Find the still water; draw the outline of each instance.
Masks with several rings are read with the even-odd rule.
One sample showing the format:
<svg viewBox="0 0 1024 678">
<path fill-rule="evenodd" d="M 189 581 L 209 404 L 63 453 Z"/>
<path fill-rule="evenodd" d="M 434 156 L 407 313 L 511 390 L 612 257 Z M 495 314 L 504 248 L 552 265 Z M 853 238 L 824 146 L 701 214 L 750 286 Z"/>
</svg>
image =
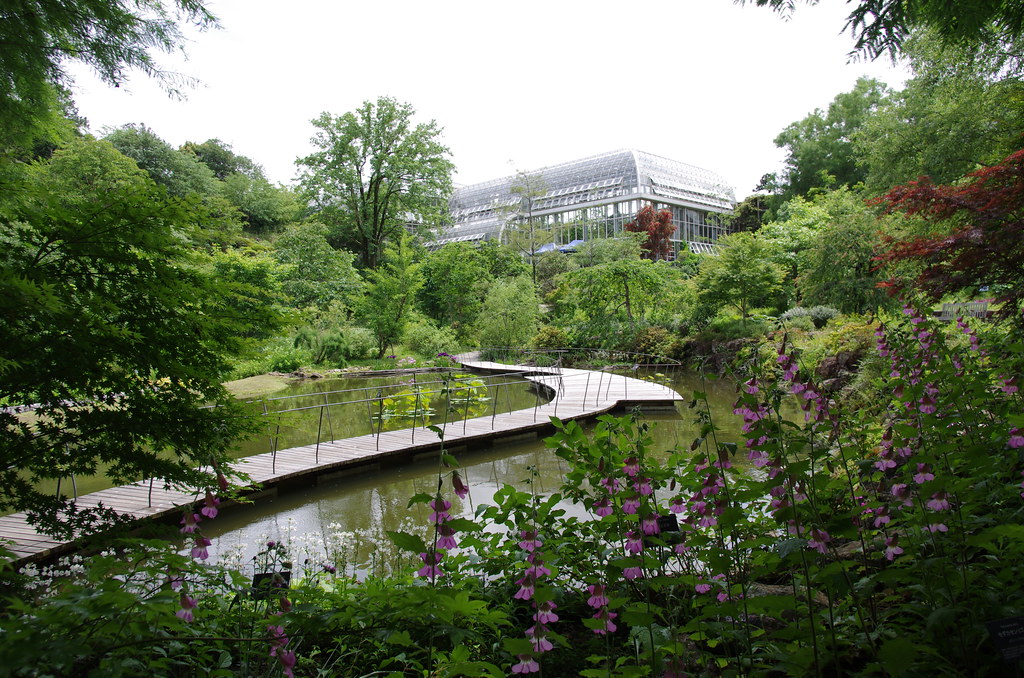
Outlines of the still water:
<svg viewBox="0 0 1024 678">
<path fill-rule="evenodd" d="M 270 541 L 287 543 L 298 563 L 308 558 L 311 562 L 338 561 L 338 549 L 344 550 L 343 559 L 359 572 L 374 568 L 373 559 L 381 556 L 379 545 L 388 543 L 386 530 L 416 531 L 425 527 L 429 510 L 420 503 L 407 509 L 409 498 L 419 493 L 434 494 L 438 476 L 438 460 L 429 459 L 384 471 L 367 472 L 264 499 L 245 507 L 235 508 L 204 524 L 204 533 L 215 541 L 210 556 L 226 563 L 245 566 Z M 535 472 L 537 489 L 543 493 L 557 490 L 566 470 L 564 462 L 545 447 L 542 438 L 497 445 L 459 455 L 460 471 L 471 491 L 465 500 L 458 499 L 450 490 L 444 493 L 452 503 L 451 515 L 472 516 L 477 505 L 492 502 L 494 492 L 506 483 L 525 489 L 527 478 Z M 705 391 L 720 441 L 740 442 L 742 421 L 731 412 L 736 393 L 734 384 L 723 380 L 702 382 L 697 375 L 684 373 L 675 377 L 670 386 L 688 400 L 695 391 Z M 688 446 L 700 431 L 686 403 L 678 403 L 676 409 L 642 414 L 652 425 L 655 452 L 667 450 L 679 445 Z M 533 405 L 532 396 L 524 386 L 519 396 L 525 407 Z M 307 440 L 278 447 L 311 442 Z"/>
</svg>

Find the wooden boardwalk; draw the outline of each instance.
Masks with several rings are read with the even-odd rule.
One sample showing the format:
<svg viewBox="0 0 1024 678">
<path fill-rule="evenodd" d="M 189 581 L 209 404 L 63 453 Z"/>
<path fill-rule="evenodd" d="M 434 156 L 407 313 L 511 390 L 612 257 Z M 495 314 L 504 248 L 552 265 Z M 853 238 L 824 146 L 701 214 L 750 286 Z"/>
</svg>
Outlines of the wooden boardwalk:
<svg viewBox="0 0 1024 678">
<path fill-rule="evenodd" d="M 545 434 L 552 430 L 550 417 L 568 420 L 591 418 L 619 407 L 668 408 L 683 398 L 670 388 L 656 383 L 604 372 L 559 368 L 533 368 L 467 359 L 462 361 L 464 367 L 480 372 L 508 373 L 514 371 L 524 375 L 551 398 L 546 404 L 513 412 L 450 422 L 444 428 L 444 449 L 456 454 L 461 450 L 488 445 L 497 440 Z M 435 454 L 441 449 L 441 440 L 436 433 L 421 427 L 312 444 L 239 459 L 232 466 L 252 479 L 252 492 L 276 491 L 281 486 L 308 484 L 353 472 L 407 462 L 422 455 Z M 138 518 L 178 519 L 183 507 L 200 499 L 196 494 L 164 489 L 142 481 L 129 485 L 111 488 L 79 496 L 76 503 L 81 506 L 103 505 Z M 54 539 L 38 532 L 27 522 L 24 512 L 0 516 L 0 539 L 8 541 L 7 548 L 15 554 L 14 565 L 19 566 L 30 561 L 47 560 L 74 551 L 78 544 Z"/>
</svg>

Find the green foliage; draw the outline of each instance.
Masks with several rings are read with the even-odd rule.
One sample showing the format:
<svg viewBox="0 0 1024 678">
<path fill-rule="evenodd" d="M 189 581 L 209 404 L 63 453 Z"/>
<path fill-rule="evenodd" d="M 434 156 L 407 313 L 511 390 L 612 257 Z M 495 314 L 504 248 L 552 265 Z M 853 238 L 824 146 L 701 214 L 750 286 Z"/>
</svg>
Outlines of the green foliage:
<svg viewBox="0 0 1024 678">
<path fill-rule="evenodd" d="M 275 186 L 261 176 L 254 177 L 241 173 L 234 173 L 225 178 L 220 187 L 223 196 L 240 211 L 243 216 L 247 230 L 259 234 L 265 234 L 280 231 L 287 225 L 297 220 L 304 209 L 295 192 L 291 189 L 283 186 Z"/>
<path fill-rule="evenodd" d="M 141 169 L 145 170 L 156 183 L 165 187 L 172 196 L 182 197 L 192 194 L 203 196 L 211 196 L 217 194 L 219 189 L 213 172 L 192 154 L 175 149 L 144 125 L 129 124 L 109 132 L 105 137 L 118 151 L 135 161 Z"/>
<path fill-rule="evenodd" d="M 534 258 L 537 272 L 537 285 L 539 294 L 543 298 L 555 291 L 561 283 L 564 275 L 573 271 L 579 267 L 577 255 L 571 255 L 555 251 L 540 253 Z"/>
<path fill-rule="evenodd" d="M 787 149 L 786 167 L 781 180 L 781 199 L 785 200 L 800 195 L 808 195 L 813 188 L 836 186 L 853 186 L 864 181 L 867 172 L 858 163 L 852 139 L 864 125 L 876 108 L 885 102 L 892 92 L 882 83 L 874 79 L 860 78 L 851 92 L 838 94 L 825 112 L 817 109 L 805 118 L 788 126 L 775 140 L 775 146 Z"/>
<path fill-rule="evenodd" d="M 569 336 L 563 329 L 549 325 L 543 325 L 538 332 L 530 341 L 529 346 L 535 348 L 565 348 L 569 346 Z"/>
<path fill-rule="evenodd" d="M 293 343 L 294 347 L 308 350 L 312 364 L 318 365 L 328 363 L 336 367 L 346 367 L 350 350 L 343 331 L 317 330 L 311 327 L 303 327 L 298 330 Z"/>
<path fill-rule="evenodd" d="M 5 7 L 3 21 L 0 25 L 0 92 L 0 119 L 5 120 L 2 145 L 21 142 L 40 128 L 38 124 L 54 107 L 54 93 L 71 85 L 65 67 L 69 59 L 87 64 L 107 83 L 117 86 L 125 81 L 130 70 L 139 70 L 160 82 L 175 94 L 175 77 L 159 67 L 153 57 L 152 50 L 172 51 L 184 42 L 177 20 L 183 20 L 203 28 L 216 25 L 215 19 L 198 0 L 174 0 L 170 8 L 160 0 L 129 2 L 122 0 L 21 0 Z"/>
<path fill-rule="evenodd" d="M 597 238 L 586 240 L 571 257 L 581 267 L 591 267 L 623 260 L 637 260 L 641 258 L 643 234 L 624 232 L 613 238 Z"/>
<path fill-rule="evenodd" d="M 496 280 L 488 289 L 478 322 L 478 334 L 480 345 L 488 347 L 524 347 L 536 333 L 540 316 L 539 300 L 533 285 L 527 277 L 521 277 L 516 279 Z"/>
<path fill-rule="evenodd" d="M 213 272 L 222 296 L 225 300 L 225 306 L 239 330 L 240 336 L 249 339 L 264 339 L 272 336 L 279 326 L 279 322 L 272 322 L 273 318 L 283 315 L 282 303 L 285 299 L 281 293 L 281 268 L 275 260 L 269 256 L 251 251 L 214 252 L 210 257 Z"/>
<path fill-rule="evenodd" d="M 233 151 L 231 145 L 214 138 L 201 143 L 187 141 L 179 150 L 193 155 L 211 170 L 216 178 L 223 181 L 235 174 L 242 174 L 254 179 L 265 179 L 262 169 L 250 159 L 244 156 L 236 155 Z"/>
<path fill-rule="evenodd" d="M 824 327 L 830 319 L 834 318 L 840 315 L 839 311 L 833 308 L 825 306 L 816 306 L 811 308 L 797 307 L 793 307 L 778 317 L 781 321 L 786 322 L 799 318 L 805 317 L 811 320 L 815 329 L 820 329 Z"/>
<path fill-rule="evenodd" d="M 423 285 L 418 294 L 423 312 L 438 322 L 463 333 L 473 324 L 481 308 L 483 293 L 488 279 L 486 263 L 474 244 L 462 242 L 448 244 L 428 254 L 422 262 Z"/>
<path fill-rule="evenodd" d="M 655 326 L 640 328 L 626 349 L 633 352 L 652 356 L 667 357 L 671 358 L 677 355 L 679 351 L 679 345 L 677 339 L 666 328 Z"/>
<path fill-rule="evenodd" d="M 1019 131 L 1024 125 L 1020 103 L 1024 94 L 1021 40 L 980 46 L 943 44 L 933 31 L 916 33 L 904 48 L 914 75 L 902 91 L 870 118 L 861 133 L 854 139 L 868 169 L 867 184 L 874 193 L 883 193 L 898 184 L 914 181 L 924 174 L 937 183 L 951 183 L 970 171 L 994 164 L 1021 147 Z"/>
<path fill-rule="evenodd" d="M 384 265 L 377 269 L 369 271 L 365 295 L 356 307 L 357 314 L 367 328 L 373 332 L 377 346 L 377 359 L 382 358 L 390 347 L 401 341 L 414 305 L 415 297 L 422 283 L 420 264 L 413 263 L 411 250 L 406 241 L 396 248 L 388 247 Z"/>
<path fill-rule="evenodd" d="M 273 255 L 283 268 L 280 275 L 282 292 L 290 297 L 291 304 L 298 308 L 314 307 L 325 310 L 333 304 L 339 304 L 347 308 L 354 307 L 361 294 L 364 284 L 354 267 L 354 255 L 344 250 L 336 250 L 328 243 L 326 227 L 316 221 L 290 225 L 275 241 Z"/>
<path fill-rule="evenodd" d="M 950 45 L 995 45 L 1016 39 L 1024 35 L 1024 13 L 1017 4 L 996 1 L 957 3 L 918 1 L 890 2 L 886 0 L 858 0 L 852 7 L 845 28 L 856 40 L 855 50 L 872 59 L 885 55 L 895 59 L 901 55 L 906 40 L 915 29 L 929 29 L 935 31 L 943 43 Z M 797 0 L 752 0 L 759 6 L 769 6 L 784 15 L 792 14 Z M 818 0 L 806 0 L 807 4 L 816 4 Z M 742 4 L 748 0 L 737 0 Z"/>
<path fill-rule="evenodd" d="M 674 271 L 666 263 L 637 259 L 625 259 L 579 269 L 567 275 L 563 284 L 567 289 L 568 302 L 588 319 L 589 329 L 583 331 L 600 336 L 602 329 L 612 324 L 624 324 L 634 330 L 655 308 L 661 293 L 673 277 Z"/>
<path fill-rule="evenodd" d="M 207 486 L 212 478 L 198 467 L 219 463 L 246 425 L 219 382 L 227 370 L 224 353 L 241 353 L 242 318 L 234 313 L 237 297 L 227 297 L 219 281 L 208 273 L 203 259 L 188 249 L 188 239 L 212 220 L 206 208 L 193 199 L 170 198 L 130 161 L 106 143 L 84 138 L 27 167 L 0 200 L 0 302 L 5 320 L 0 326 L 1 403 L 35 405 L 35 424 L 20 421 L 8 411 L 1 413 L 4 463 L 0 473 L 0 508 L 7 511 L 28 510 L 43 530 L 63 535 L 72 523 L 85 529 L 114 517 L 105 509 L 76 509 L 67 498 L 43 495 L 35 488 L 39 480 L 106 472 L 115 483 L 150 477 L 185 486 Z M 272 309 L 258 308 L 253 313 L 267 327 L 279 322 Z M 204 404 L 221 405 L 211 409 L 199 409 Z"/>
<path fill-rule="evenodd" d="M 566 465 L 562 487 L 548 492 L 503 485 L 469 518 L 449 516 L 448 494 L 464 487 L 453 455 L 441 454 L 436 492 L 409 499 L 434 511 L 426 530 L 414 525 L 387 536 L 420 567 L 414 580 L 397 570 L 390 578 L 350 577 L 352 563 L 325 542 L 320 562 L 308 560 L 281 599 L 250 596 L 246 580 L 194 563 L 169 548 L 103 554 L 40 588 L 36 574 L 0 617 L 0 632 L 17 642 L 0 644 L 0 661 L 17 675 L 44 669 L 51 675 L 80 675 L 93 668 L 114 675 L 133 675 L 140 665 L 162 674 L 254 675 L 273 670 L 267 625 L 279 626 L 306 675 L 364 676 L 371 672 L 405 675 L 497 676 L 520 672 L 533 661 L 547 675 L 639 676 L 681 671 L 701 675 L 922 675 L 940 668 L 951 675 L 1000 675 L 1012 669 L 992 648 L 987 622 L 1024 614 L 1024 594 L 1019 589 L 1024 552 L 1021 498 L 1024 438 L 1016 378 L 1024 369 L 1024 352 L 1013 326 L 941 326 L 909 309 L 907 318 L 887 318 L 885 326 L 858 320 L 848 332 L 832 331 L 834 349 L 875 343 L 888 368 L 880 374 L 872 403 L 850 410 L 822 393 L 788 340 L 752 357 L 733 409 L 744 421 L 745 443 L 722 442 L 704 393 L 694 392 L 689 407 L 699 431 L 688 445 L 666 450 L 655 447 L 648 424 L 636 417 L 601 416 L 589 434 L 575 422 L 551 421 L 557 432 L 544 443 Z M 415 417 L 428 406 L 412 382 L 387 400 L 390 418 Z M 479 379 L 454 376 L 445 385 L 454 400 L 486 393 Z M 292 559 L 282 544 L 266 549 L 271 573 Z M 198 605 L 185 611 L 170 588 L 179 578 Z M 437 556 L 438 573 L 420 566 Z M 736 462 L 743 453 L 756 471 Z M 384 539 L 375 550 L 395 551 Z"/>
<path fill-rule="evenodd" d="M 694 282 L 698 296 L 698 302 L 705 307 L 717 308 L 723 303 L 735 307 L 745 319 L 753 307 L 778 304 L 786 271 L 771 261 L 772 248 L 767 241 L 753 234 L 742 232 L 720 238 L 717 244 L 717 255 L 704 257 Z"/>
<path fill-rule="evenodd" d="M 425 229 L 435 228 L 442 221 L 451 187 L 452 164 L 449 159 L 450 151 L 439 142 L 441 130 L 434 121 L 412 125 L 413 107 L 382 96 L 375 103 L 367 101 L 356 111 L 335 117 L 325 112 L 312 122 L 317 131 L 312 142 L 317 151 L 297 162 L 305 168 L 299 182 L 305 195 L 317 211 L 317 217 L 332 229 L 333 244 L 356 252 L 362 265 L 372 268 L 377 266 L 388 243 L 395 243 L 409 223 Z"/>
<path fill-rule="evenodd" d="M 457 353 L 460 345 L 458 338 L 453 330 L 447 327 L 440 327 L 428 320 L 422 319 L 409 325 L 405 332 L 403 342 L 412 350 L 425 357 L 435 356 L 441 353 Z"/>
</svg>

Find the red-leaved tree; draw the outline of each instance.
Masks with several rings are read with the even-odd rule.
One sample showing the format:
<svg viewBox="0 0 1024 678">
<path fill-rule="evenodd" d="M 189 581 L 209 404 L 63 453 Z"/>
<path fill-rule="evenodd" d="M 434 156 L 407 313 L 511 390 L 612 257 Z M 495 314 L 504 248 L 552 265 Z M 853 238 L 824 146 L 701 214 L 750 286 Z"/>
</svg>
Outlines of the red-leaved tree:
<svg viewBox="0 0 1024 678">
<path fill-rule="evenodd" d="M 902 212 L 908 215 L 917 215 L 933 223 L 949 224 L 940 234 L 907 240 L 885 239 L 888 249 L 876 258 L 885 263 L 911 262 L 923 266 L 912 281 L 916 287 L 936 300 L 951 292 L 988 286 L 990 292 L 1002 306 L 998 313 L 1005 317 L 1015 316 L 1020 320 L 1019 313 L 1024 296 L 1024 149 L 1011 155 L 998 164 L 969 174 L 961 185 L 935 185 L 925 178 L 896 187 L 874 202 L 883 205 L 887 213 Z M 882 284 L 896 289 L 907 286 L 904 281 L 890 280 Z"/>
<path fill-rule="evenodd" d="M 634 220 L 624 225 L 624 229 L 629 232 L 646 233 L 648 238 L 642 243 L 644 257 L 655 261 L 667 258 L 672 250 L 671 235 L 676 231 L 676 227 L 672 224 L 672 212 L 667 210 L 656 211 L 652 204 L 647 204 L 638 211 Z"/>
</svg>

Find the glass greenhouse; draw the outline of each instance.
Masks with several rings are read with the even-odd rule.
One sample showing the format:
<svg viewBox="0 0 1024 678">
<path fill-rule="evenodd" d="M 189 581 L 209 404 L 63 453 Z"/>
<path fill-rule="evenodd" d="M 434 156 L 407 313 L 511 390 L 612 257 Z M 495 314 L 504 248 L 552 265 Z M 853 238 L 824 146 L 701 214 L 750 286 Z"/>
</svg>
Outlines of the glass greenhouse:
<svg viewBox="0 0 1024 678">
<path fill-rule="evenodd" d="M 555 240 L 545 249 L 564 248 L 592 238 L 614 237 L 630 221 L 644 204 L 651 203 L 658 209 L 670 209 L 676 229 L 673 235 L 673 255 L 686 246 L 694 252 L 706 252 L 726 230 L 719 217 L 731 213 L 735 202 L 733 188 L 720 176 L 707 170 L 651 154 L 633 150 L 621 150 L 456 189 L 450 201 L 452 223 L 431 246 L 436 247 L 452 242 L 506 238 L 508 229 L 529 221 L 551 231 Z"/>
</svg>

